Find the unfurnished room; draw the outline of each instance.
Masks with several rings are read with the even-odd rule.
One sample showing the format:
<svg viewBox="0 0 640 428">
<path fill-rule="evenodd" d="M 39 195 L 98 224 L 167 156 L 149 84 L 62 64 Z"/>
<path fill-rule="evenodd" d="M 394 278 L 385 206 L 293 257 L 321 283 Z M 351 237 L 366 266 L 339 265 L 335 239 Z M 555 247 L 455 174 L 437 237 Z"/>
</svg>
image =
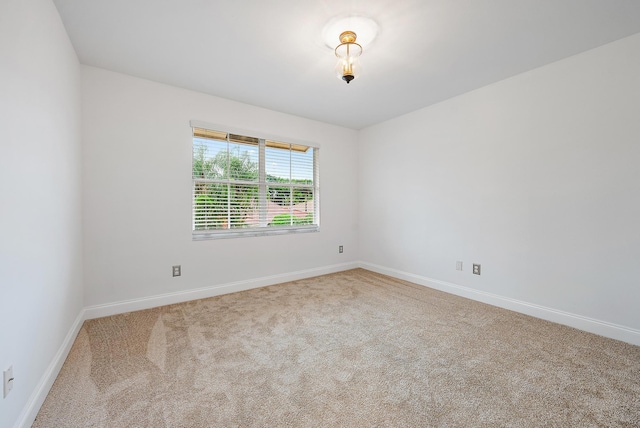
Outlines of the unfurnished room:
<svg viewBox="0 0 640 428">
<path fill-rule="evenodd" d="M 640 419 L 640 1 L 632 0 L 266 0 L 0 0 L 0 367 L 2 383 L 0 427 L 639 427 Z"/>
</svg>

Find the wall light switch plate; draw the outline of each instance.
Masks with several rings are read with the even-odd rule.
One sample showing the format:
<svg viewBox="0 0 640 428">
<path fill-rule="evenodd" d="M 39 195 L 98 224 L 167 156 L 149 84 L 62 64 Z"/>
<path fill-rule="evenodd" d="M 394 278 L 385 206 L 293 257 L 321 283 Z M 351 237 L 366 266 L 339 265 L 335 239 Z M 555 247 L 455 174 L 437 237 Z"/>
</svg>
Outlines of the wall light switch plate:
<svg viewBox="0 0 640 428">
<path fill-rule="evenodd" d="M 176 265 L 172 267 L 173 277 L 181 276 L 181 265 Z"/>
</svg>

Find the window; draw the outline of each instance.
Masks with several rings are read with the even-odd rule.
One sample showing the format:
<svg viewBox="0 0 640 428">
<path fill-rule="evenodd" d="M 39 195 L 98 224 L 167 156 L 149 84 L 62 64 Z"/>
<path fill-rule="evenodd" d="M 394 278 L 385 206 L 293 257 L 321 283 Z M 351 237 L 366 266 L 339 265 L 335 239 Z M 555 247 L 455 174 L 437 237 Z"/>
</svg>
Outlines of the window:
<svg viewBox="0 0 640 428">
<path fill-rule="evenodd" d="M 314 231 L 319 230 L 318 148 L 305 145 L 243 135 L 193 126 L 192 178 L 193 182 L 192 217 L 193 239 L 201 239 Z"/>
</svg>

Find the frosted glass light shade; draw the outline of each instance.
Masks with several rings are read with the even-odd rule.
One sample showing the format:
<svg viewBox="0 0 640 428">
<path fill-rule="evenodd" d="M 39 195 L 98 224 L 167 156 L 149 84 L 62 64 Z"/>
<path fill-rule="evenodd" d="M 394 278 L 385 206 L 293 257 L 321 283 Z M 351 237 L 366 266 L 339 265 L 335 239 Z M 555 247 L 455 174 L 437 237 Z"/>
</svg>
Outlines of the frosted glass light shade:
<svg viewBox="0 0 640 428">
<path fill-rule="evenodd" d="M 358 56 L 352 56 L 347 58 L 338 58 L 335 69 L 336 74 L 338 78 L 344 80 L 348 83 L 360 75 L 361 69 L 360 61 Z"/>
<path fill-rule="evenodd" d="M 358 76 L 360 69 L 359 58 L 362 53 L 362 48 L 356 41 L 357 36 L 356 36 L 355 32 L 347 30 L 341 33 L 339 39 L 341 43 L 335 48 L 335 54 L 338 59 L 336 67 L 337 76 L 348 84 Z"/>
</svg>

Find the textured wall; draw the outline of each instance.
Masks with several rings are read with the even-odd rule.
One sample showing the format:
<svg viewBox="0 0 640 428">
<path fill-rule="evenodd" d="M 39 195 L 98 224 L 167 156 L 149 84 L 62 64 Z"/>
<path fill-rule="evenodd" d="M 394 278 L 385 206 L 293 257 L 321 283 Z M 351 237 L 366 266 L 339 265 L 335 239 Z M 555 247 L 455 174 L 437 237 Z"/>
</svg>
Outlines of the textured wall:
<svg viewBox="0 0 640 428">
<path fill-rule="evenodd" d="M 358 139 L 362 155 L 359 173 L 360 257 L 364 262 L 500 296 L 640 330 L 640 288 L 638 284 L 640 274 L 640 127 L 638 104 L 640 92 L 640 35 L 636 35 L 497 83 L 361 131 Z M 482 276 L 471 275 L 473 262 L 482 263 Z M 464 272 L 455 271 L 456 260 L 465 261 Z"/>
<path fill-rule="evenodd" d="M 78 61 L 53 3 L 49 0 L 12 1 L 0 5 L 0 305 L 0 369 L 5 370 L 13 364 L 15 386 L 10 395 L 0 401 L 0 427 L 11 427 L 20 417 L 20 412 L 29 406 L 29 400 L 54 358 L 82 307 L 83 294 L 82 285 L 80 101 L 80 77 Z"/>
<path fill-rule="evenodd" d="M 356 217 L 357 213 L 357 148 L 356 131 L 346 129 L 90 67 L 83 67 L 84 220 L 86 305 L 94 305 L 209 287 L 286 273 L 357 261 Z M 318 233 L 215 240 L 193 242 L 191 238 L 191 135 L 190 120 L 204 121 L 314 143 L 320 145 L 321 229 Z M 182 277 L 172 279 L 170 267 L 175 264 L 182 264 Z M 338 245 L 344 245 L 346 253 L 338 254 Z"/>
</svg>

